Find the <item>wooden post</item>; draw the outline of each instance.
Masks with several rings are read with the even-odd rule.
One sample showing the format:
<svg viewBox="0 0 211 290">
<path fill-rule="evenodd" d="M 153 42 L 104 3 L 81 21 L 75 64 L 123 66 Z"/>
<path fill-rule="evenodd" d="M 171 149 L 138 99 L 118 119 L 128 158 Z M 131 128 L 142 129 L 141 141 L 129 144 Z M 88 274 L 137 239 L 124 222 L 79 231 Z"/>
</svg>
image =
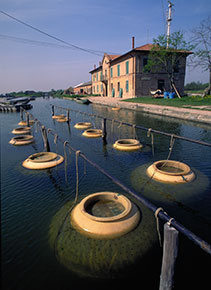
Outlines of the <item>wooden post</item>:
<svg viewBox="0 0 211 290">
<path fill-rule="evenodd" d="M 163 251 L 162 266 L 160 280 L 160 285 L 159 290 L 169 290 L 173 289 L 173 284 L 174 272 L 175 264 L 178 252 L 178 236 L 179 232 L 167 222 L 164 226 L 164 244 Z"/>
<path fill-rule="evenodd" d="M 69 110 L 67 110 L 67 123 L 69 123 L 69 118 L 70 120 L 69 114 Z"/>
<path fill-rule="evenodd" d="M 27 127 L 30 127 L 29 119 L 29 115 L 30 114 L 26 113 L 26 117 Z"/>
<path fill-rule="evenodd" d="M 104 119 L 106 118 L 102 119 L 102 137 L 103 141 L 107 142 L 106 141 L 107 134 L 106 123 L 106 119 Z"/>
<path fill-rule="evenodd" d="M 47 136 L 46 130 L 44 126 L 42 126 L 41 129 L 43 139 L 44 147 L 44 151 L 49 152 L 50 152 L 50 147 Z"/>
<path fill-rule="evenodd" d="M 52 115 L 53 117 L 55 113 L 54 109 L 54 105 L 52 105 Z"/>
<path fill-rule="evenodd" d="M 22 121 L 23 119 L 23 110 L 21 106 L 20 108 L 20 115 Z"/>
</svg>

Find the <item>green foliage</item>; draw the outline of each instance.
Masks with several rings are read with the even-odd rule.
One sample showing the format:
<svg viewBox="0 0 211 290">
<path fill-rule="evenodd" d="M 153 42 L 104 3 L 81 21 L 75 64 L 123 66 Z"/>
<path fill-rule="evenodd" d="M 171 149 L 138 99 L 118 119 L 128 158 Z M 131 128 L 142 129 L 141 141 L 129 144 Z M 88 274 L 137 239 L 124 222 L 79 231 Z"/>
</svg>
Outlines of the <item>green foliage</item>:
<svg viewBox="0 0 211 290">
<path fill-rule="evenodd" d="M 209 84 L 208 83 L 204 83 L 204 84 L 198 81 L 199 82 L 192 82 L 185 85 L 185 90 L 190 91 L 199 90 L 203 90 L 208 87 Z"/>
<path fill-rule="evenodd" d="M 149 71 L 154 72 L 162 72 L 168 74 L 170 86 L 174 81 L 175 73 L 179 72 L 180 63 L 180 59 L 186 57 L 189 52 L 193 49 L 193 45 L 185 41 L 183 33 L 180 31 L 171 34 L 169 41 L 169 45 L 167 49 L 167 39 L 166 35 L 159 35 L 157 39 L 153 39 L 153 43 L 154 45 L 149 54 L 148 62 L 144 69 L 145 72 Z"/>
</svg>

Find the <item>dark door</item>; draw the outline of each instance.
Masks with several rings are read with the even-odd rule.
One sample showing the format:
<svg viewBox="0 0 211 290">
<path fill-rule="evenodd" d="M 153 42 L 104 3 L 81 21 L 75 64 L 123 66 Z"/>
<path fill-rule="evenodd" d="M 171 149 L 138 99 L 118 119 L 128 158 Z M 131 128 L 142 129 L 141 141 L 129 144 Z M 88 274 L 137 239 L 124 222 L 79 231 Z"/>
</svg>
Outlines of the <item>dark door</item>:
<svg viewBox="0 0 211 290">
<path fill-rule="evenodd" d="M 157 90 L 158 89 L 159 89 L 163 92 L 165 89 L 165 81 L 163 80 L 158 80 Z"/>
</svg>

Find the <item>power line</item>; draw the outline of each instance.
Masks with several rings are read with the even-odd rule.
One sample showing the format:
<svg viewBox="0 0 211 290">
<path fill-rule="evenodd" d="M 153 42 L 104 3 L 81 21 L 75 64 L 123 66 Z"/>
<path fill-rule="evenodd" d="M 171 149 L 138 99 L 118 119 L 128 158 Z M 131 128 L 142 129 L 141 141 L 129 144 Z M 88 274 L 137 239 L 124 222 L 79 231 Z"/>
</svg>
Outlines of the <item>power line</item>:
<svg viewBox="0 0 211 290">
<path fill-rule="evenodd" d="M 70 43 L 63 40 L 50 34 L 43 31 L 15 17 L 1 10 L 0 9 L 0 13 L 1 13 L 10 18 L 38 32 L 53 39 L 62 43 L 66 45 L 72 47 L 70 48 L 76 49 L 89 53 L 100 56 L 102 56 L 103 52 L 96 51 L 83 48 Z"/>
<path fill-rule="evenodd" d="M 73 49 L 69 46 L 65 45 L 61 45 L 48 42 L 43 42 L 30 39 L 16 37 L 8 35 L 4 35 L 0 34 L 0 38 L 4 39 L 5 40 L 9 40 L 22 43 L 37 45 L 45 46 L 50 47 L 55 47 L 67 49 Z"/>
</svg>

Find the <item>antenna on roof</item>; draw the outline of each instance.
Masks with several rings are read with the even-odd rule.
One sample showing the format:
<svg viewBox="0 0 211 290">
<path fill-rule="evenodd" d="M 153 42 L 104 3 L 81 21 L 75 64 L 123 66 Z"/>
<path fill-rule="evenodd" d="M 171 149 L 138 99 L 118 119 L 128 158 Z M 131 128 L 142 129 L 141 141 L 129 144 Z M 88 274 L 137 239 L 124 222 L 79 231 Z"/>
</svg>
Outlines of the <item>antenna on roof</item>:
<svg viewBox="0 0 211 290">
<path fill-rule="evenodd" d="M 170 31 L 170 27 L 172 19 L 172 7 L 175 5 L 173 4 L 169 1 L 167 2 L 169 2 L 168 6 L 168 10 L 167 25 L 167 47 L 166 45 L 167 49 L 169 47 Z"/>
</svg>

